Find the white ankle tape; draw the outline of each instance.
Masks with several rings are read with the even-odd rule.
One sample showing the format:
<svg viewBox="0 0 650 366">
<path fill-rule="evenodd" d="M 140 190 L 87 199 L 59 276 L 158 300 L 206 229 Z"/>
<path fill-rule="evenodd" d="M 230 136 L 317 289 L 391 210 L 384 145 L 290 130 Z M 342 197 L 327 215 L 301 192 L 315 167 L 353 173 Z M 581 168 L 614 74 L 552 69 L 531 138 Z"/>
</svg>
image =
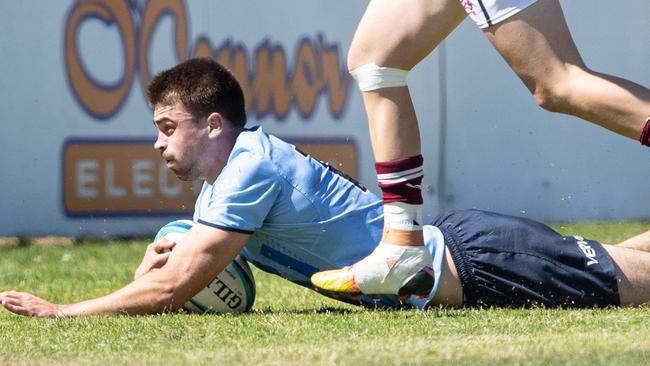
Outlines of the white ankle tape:
<svg viewBox="0 0 650 366">
<path fill-rule="evenodd" d="M 422 231 L 422 219 L 421 215 L 422 209 L 422 205 L 410 204 L 399 202 L 384 203 L 384 226 L 390 228 L 406 231 Z"/>
<path fill-rule="evenodd" d="M 350 74 L 355 78 L 361 91 L 370 91 L 385 88 L 407 86 L 406 79 L 408 71 L 400 69 L 387 67 L 381 67 L 373 63 L 369 64 L 366 64 L 351 71 Z"/>
<path fill-rule="evenodd" d="M 405 247 L 382 243 L 376 247 L 374 251 L 370 255 L 354 265 L 355 275 L 355 280 L 361 291 L 367 294 L 397 294 L 401 287 L 425 266 L 431 267 L 432 263 L 432 258 L 430 252 L 424 247 Z"/>
</svg>

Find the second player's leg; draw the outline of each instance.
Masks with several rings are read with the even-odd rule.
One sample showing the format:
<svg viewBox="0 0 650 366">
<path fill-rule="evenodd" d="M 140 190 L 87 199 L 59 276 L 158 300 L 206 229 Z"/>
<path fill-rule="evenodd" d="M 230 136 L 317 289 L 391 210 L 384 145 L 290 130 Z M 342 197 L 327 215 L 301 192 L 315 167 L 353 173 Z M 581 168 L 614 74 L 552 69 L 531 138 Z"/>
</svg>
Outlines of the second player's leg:
<svg viewBox="0 0 650 366">
<path fill-rule="evenodd" d="M 362 292 L 368 294 L 427 294 L 434 282 L 428 270 L 433 260 L 424 245 L 420 215 L 422 200 L 420 184 L 423 176 L 423 169 L 418 122 L 406 82 L 406 73 L 434 49 L 465 17 L 466 13 L 457 0 L 373 0 L 369 4 L 355 34 L 348 57 L 348 67 L 360 86 L 368 117 L 370 134 L 384 206 L 384 232 L 380 244 L 373 253 L 353 266 L 346 269 L 317 273 L 311 278 L 314 285 L 325 290 L 348 292 Z"/>
<path fill-rule="evenodd" d="M 608 245 L 603 245 L 615 264 L 617 272 L 617 280 L 621 306 L 634 306 L 650 303 L 650 253 L 624 247 Z"/>
<path fill-rule="evenodd" d="M 528 88 L 542 107 L 551 111 L 574 115 L 633 139 L 639 139 L 650 112 L 650 90 L 633 82 L 616 77 L 595 72 L 586 67 L 574 43 L 558 0 L 541 0 L 503 22 L 484 30 L 487 37 Z"/>
<path fill-rule="evenodd" d="M 374 64 L 380 67 L 386 67 L 409 71 L 435 48 L 467 15 L 457 0 L 415 0 L 405 1 L 383 0 L 372 0 L 369 5 L 355 33 L 348 56 L 348 67 L 353 74 L 365 65 Z M 363 100 L 368 117 L 370 136 L 376 162 L 392 162 L 419 156 L 421 152 L 419 126 L 408 87 L 406 85 L 395 87 L 381 87 L 362 91 Z M 411 231 L 389 230 L 391 225 L 385 225 L 384 242 L 410 246 L 422 246 L 424 241 L 420 230 Z M 403 182 L 408 195 L 422 197 L 418 182 Z M 400 165 L 391 165 L 385 174 L 400 175 Z M 398 202 L 414 203 L 410 197 L 397 197 Z M 383 182 L 379 174 L 378 178 L 381 187 Z M 392 190 L 402 189 L 397 187 Z"/>
<path fill-rule="evenodd" d="M 630 238 L 616 245 L 622 247 L 639 250 L 641 251 L 650 252 L 650 231 L 645 232 Z"/>
<path fill-rule="evenodd" d="M 435 48 L 467 15 L 457 0 L 413 0 L 409 1 L 373 0 L 369 5 L 355 33 L 348 55 L 348 67 L 352 72 L 362 66 L 374 63 L 381 67 L 389 67 L 409 71 Z M 371 140 L 376 161 L 390 161 L 420 154 L 420 140 L 418 124 L 407 86 L 401 86 L 362 92 L 369 123 Z"/>
</svg>

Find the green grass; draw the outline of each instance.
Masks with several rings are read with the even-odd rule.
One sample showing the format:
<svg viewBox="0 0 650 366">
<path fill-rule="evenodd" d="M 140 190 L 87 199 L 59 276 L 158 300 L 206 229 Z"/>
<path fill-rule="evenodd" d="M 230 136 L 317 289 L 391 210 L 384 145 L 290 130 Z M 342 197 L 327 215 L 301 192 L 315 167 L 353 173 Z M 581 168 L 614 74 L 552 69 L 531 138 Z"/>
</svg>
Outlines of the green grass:
<svg viewBox="0 0 650 366">
<path fill-rule="evenodd" d="M 137 317 L 101 317 L 81 319 L 33 319 L 16 316 L 0 309 L 0 364 L 131 365 L 187 364 L 192 365 L 386 365 L 456 364 L 461 365 L 650 365 L 650 308 L 593 310 L 513 309 L 468 310 L 434 309 L 426 311 L 371 311 L 342 304 L 256 270 L 257 298 L 253 312 L 241 315 L 203 315 L 173 314 Z M 146 245 L 143 241 L 104 242 L 68 246 L 21 246 L 0 248 L 0 289 L 29 290 L 52 301 L 69 302 L 100 295 L 120 287 L 129 281 Z M 578 234 L 605 242 L 617 242 L 650 228 L 650 223 L 626 222 L 622 223 L 585 223 L 552 225 L 564 234 Z"/>
</svg>

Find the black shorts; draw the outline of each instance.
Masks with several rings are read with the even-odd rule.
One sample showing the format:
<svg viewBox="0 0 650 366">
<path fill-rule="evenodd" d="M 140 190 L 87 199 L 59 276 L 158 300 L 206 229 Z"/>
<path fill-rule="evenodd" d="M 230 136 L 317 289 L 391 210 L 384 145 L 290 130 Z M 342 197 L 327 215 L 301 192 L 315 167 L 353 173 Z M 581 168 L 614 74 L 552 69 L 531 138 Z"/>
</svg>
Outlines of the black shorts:
<svg viewBox="0 0 650 366">
<path fill-rule="evenodd" d="M 559 307 L 600 307 L 620 305 L 615 267 L 611 258 L 599 242 L 576 237 L 565 237 L 543 224 L 528 219 L 475 210 L 448 212 L 436 218 L 432 224 L 441 230 L 458 272 L 463 289 L 463 305 L 470 307 L 527 307 L 536 306 Z"/>
</svg>

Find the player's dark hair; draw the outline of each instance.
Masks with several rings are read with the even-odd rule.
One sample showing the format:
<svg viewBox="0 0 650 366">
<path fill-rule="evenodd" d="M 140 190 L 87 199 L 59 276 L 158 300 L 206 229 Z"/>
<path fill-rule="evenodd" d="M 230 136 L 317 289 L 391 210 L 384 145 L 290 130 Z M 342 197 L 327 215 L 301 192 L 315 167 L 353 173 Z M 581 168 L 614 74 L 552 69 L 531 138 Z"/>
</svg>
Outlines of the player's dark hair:
<svg viewBox="0 0 650 366">
<path fill-rule="evenodd" d="M 228 69 L 210 58 L 194 58 L 181 63 L 172 68 L 159 73 L 148 86 L 147 95 L 152 106 L 161 105 L 171 105 L 179 101 L 193 116 L 201 118 L 206 117 L 211 113 L 215 112 L 219 113 L 236 127 L 243 128 L 246 123 L 246 119 L 244 95 L 238 82 Z"/>
</svg>

